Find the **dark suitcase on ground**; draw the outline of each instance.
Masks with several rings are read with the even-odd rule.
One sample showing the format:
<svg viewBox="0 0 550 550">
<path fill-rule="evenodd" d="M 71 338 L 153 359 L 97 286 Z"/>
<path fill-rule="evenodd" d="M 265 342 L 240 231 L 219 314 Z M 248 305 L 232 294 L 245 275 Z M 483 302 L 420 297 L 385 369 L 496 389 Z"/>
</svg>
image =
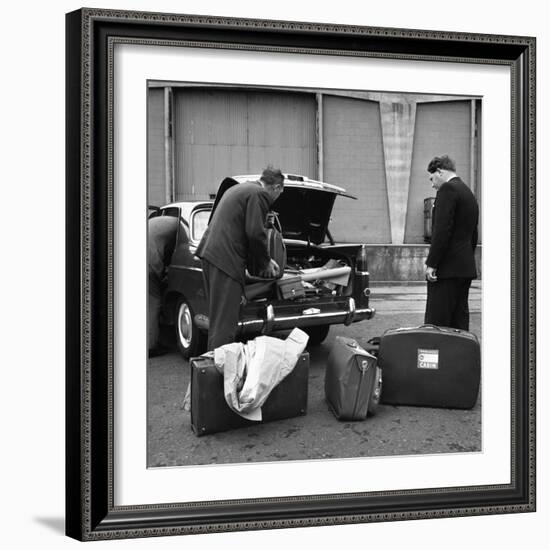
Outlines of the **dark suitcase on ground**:
<svg viewBox="0 0 550 550">
<path fill-rule="evenodd" d="M 475 335 L 466 331 L 429 325 L 419 327 L 394 329 L 387 330 L 382 337 L 379 352 L 379 364 L 383 373 L 384 385 L 381 401 L 388 404 L 469 409 L 476 404 L 480 382 L 480 345 Z"/>
<path fill-rule="evenodd" d="M 257 422 L 245 419 L 230 409 L 225 400 L 223 389 L 223 376 L 216 368 L 212 358 L 206 357 L 199 357 L 190 359 L 191 371 L 191 426 L 196 435 L 200 436 L 242 427 L 303 415 L 307 412 L 309 353 L 303 352 L 295 367 L 272 391 L 262 407 L 262 422 Z"/>
<path fill-rule="evenodd" d="M 337 336 L 328 358 L 325 375 L 325 396 L 331 410 L 339 420 L 365 420 L 368 413 L 374 414 L 379 402 L 382 385 L 381 371 L 378 367 L 376 357 L 366 351 L 353 339 Z"/>
</svg>

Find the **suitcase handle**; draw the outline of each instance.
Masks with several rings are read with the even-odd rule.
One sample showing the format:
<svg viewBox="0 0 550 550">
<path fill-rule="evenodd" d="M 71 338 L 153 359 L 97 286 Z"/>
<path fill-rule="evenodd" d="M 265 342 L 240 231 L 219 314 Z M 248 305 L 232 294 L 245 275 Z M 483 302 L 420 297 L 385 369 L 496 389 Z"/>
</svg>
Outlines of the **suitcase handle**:
<svg viewBox="0 0 550 550">
<path fill-rule="evenodd" d="M 402 331 L 414 329 L 426 328 L 430 328 L 435 329 L 440 332 L 445 332 L 447 333 L 454 332 L 458 333 L 462 331 L 459 329 L 443 327 L 431 324 L 425 324 L 415 327 L 405 327 L 394 329 L 397 331 Z"/>
</svg>

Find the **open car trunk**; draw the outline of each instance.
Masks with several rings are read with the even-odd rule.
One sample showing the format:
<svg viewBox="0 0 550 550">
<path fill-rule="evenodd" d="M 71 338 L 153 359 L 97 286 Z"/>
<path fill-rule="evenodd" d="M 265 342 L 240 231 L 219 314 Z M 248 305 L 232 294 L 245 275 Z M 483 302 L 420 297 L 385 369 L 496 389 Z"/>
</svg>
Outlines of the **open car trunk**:
<svg viewBox="0 0 550 550">
<path fill-rule="evenodd" d="M 355 265 L 355 257 L 360 245 L 345 247 L 345 252 L 335 247 L 321 247 L 300 241 L 285 241 L 287 248 L 287 260 L 283 275 L 280 279 L 267 281 L 257 277 L 249 277 L 245 290 L 245 295 L 248 302 L 254 301 L 261 302 L 268 300 L 292 300 L 301 303 L 318 299 L 352 295 L 353 286 L 353 273 Z"/>
</svg>

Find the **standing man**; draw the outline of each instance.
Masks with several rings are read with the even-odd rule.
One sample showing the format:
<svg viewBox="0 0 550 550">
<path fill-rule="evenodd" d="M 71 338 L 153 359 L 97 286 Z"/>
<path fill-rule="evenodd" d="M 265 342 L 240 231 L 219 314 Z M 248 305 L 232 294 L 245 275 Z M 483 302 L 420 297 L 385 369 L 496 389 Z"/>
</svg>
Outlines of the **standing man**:
<svg viewBox="0 0 550 550">
<path fill-rule="evenodd" d="M 196 251 L 196 255 L 202 259 L 204 283 L 209 303 L 209 325 L 208 350 L 212 350 L 222 345 L 234 342 L 237 333 L 240 304 L 244 289 L 247 260 L 250 256 L 255 257 L 260 268 L 260 275 L 267 278 L 277 277 L 280 266 L 269 256 L 267 246 L 266 217 L 270 207 L 283 191 L 284 177 L 280 170 L 267 166 L 259 180 L 234 185 L 223 194 L 213 214 L 208 227 Z"/>
<path fill-rule="evenodd" d="M 176 242 L 178 218 L 169 216 L 158 216 L 148 220 L 148 345 L 149 355 L 153 356 L 163 352 L 159 342 L 160 318 L 162 296 L 166 283 L 167 268 L 171 261 Z"/>
<path fill-rule="evenodd" d="M 471 280 L 477 277 L 474 253 L 477 244 L 479 208 L 473 193 L 457 175 L 454 161 L 446 155 L 432 159 L 427 168 L 432 187 L 437 190 L 432 219 L 432 237 L 428 256 L 426 261 L 427 297 L 425 323 L 465 330 L 469 330 L 469 320 L 468 297 Z"/>
</svg>

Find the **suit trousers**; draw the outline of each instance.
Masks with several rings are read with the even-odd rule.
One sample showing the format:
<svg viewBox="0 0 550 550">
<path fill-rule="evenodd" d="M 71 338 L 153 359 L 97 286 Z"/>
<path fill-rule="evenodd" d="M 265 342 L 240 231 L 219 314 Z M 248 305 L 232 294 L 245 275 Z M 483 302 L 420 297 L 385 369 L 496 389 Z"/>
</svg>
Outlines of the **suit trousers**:
<svg viewBox="0 0 550 550">
<path fill-rule="evenodd" d="M 469 314 L 468 299 L 469 291 L 472 279 L 468 278 L 449 278 L 427 283 L 427 299 L 425 317 L 425 323 L 440 326 L 455 328 L 463 330 L 469 330 Z"/>
<path fill-rule="evenodd" d="M 209 316 L 208 351 L 211 351 L 223 345 L 235 342 L 237 332 L 241 301 L 243 290 L 240 283 L 209 262 L 203 259 L 202 261 L 204 282 L 207 295 Z"/>
<path fill-rule="evenodd" d="M 156 275 L 150 272 L 148 279 L 148 309 L 147 313 L 148 327 L 148 350 L 156 349 L 159 345 L 160 320 L 162 300 L 162 293 L 163 287 L 162 283 Z"/>
</svg>

